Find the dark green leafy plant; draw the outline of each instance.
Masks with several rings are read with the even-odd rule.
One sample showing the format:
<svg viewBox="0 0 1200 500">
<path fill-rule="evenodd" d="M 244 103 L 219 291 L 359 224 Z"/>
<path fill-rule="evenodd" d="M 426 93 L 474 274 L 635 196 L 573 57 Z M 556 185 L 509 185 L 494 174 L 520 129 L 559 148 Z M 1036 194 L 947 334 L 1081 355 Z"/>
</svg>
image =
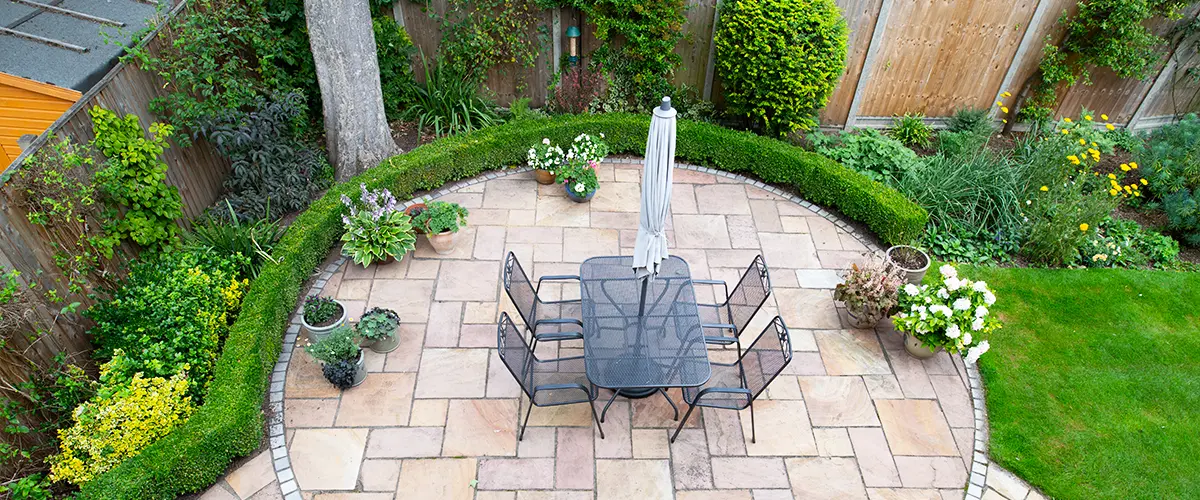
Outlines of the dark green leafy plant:
<svg viewBox="0 0 1200 500">
<path fill-rule="evenodd" d="M 31 475 L 22 477 L 0 486 L 0 494 L 7 494 L 9 498 L 16 500 L 50 500 L 54 497 L 54 493 L 51 488 L 51 484 L 44 474 L 33 474 Z"/>
<path fill-rule="evenodd" d="M 323 374 L 330 383 L 339 389 L 344 390 L 352 387 L 357 369 L 355 362 L 345 360 L 340 360 L 334 362 L 325 364 L 322 368 Z"/>
<path fill-rule="evenodd" d="M 651 106 L 657 104 L 661 97 L 670 94 L 675 67 L 682 59 L 673 51 L 683 36 L 683 25 L 686 20 L 684 0 L 608 0 L 578 1 L 569 2 L 583 11 L 586 19 L 596 27 L 595 36 L 603 43 L 592 55 L 593 59 L 613 71 L 630 84 L 631 97 L 638 106 Z"/>
<path fill-rule="evenodd" d="M 456 232 L 466 224 L 469 211 L 457 203 L 451 203 L 439 201 L 433 201 L 413 219 L 414 224 L 425 229 L 428 234 L 438 234 L 446 232 Z"/>
<path fill-rule="evenodd" d="M 419 129 L 432 128 L 436 136 L 451 135 L 465 133 L 502 122 L 493 103 L 478 93 L 478 84 L 468 77 L 442 64 L 434 63 L 432 69 L 430 63 L 422 58 L 425 71 L 424 82 L 410 85 L 407 99 L 408 106 L 401 115 L 403 119 L 417 122 Z"/>
<path fill-rule="evenodd" d="M 1150 134 L 1145 145 L 1137 150 L 1136 155 L 1150 192 L 1161 201 L 1162 208 L 1168 217 L 1168 230 L 1190 245 L 1200 247 L 1200 118 L 1191 113 L 1178 123 L 1165 126 Z"/>
<path fill-rule="evenodd" d="M 929 147 L 933 133 L 932 128 L 924 122 L 923 114 L 907 114 L 894 118 L 892 127 L 887 134 L 899 141 L 907 147 L 916 147 L 925 148 Z"/>
<path fill-rule="evenodd" d="M 1091 267 L 1140 267 L 1173 268 L 1178 264 L 1179 245 L 1174 239 L 1153 231 L 1143 230 L 1137 222 L 1109 217 L 1100 222 L 1091 237 L 1084 240 L 1079 249 L 1082 264 Z"/>
<path fill-rule="evenodd" d="M 976 108 L 968 107 L 956 109 L 947 122 L 947 130 L 954 132 L 969 132 L 980 135 L 987 136 L 995 132 L 994 124 L 990 115 L 991 110 L 987 108 Z"/>
<path fill-rule="evenodd" d="M 393 310 L 376 307 L 372 309 L 363 315 L 355 328 L 358 334 L 365 339 L 374 340 L 382 340 L 393 334 L 400 323 L 400 319 L 397 313 Z"/>
<path fill-rule="evenodd" d="M 723 4 L 716 36 L 716 69 L 720 75 L 726 92 L 727 114 L 746 118 L 771 135 L 783 135 L 799 130 L 810 130 L 817 125 L 816 112 L 825 105 L 845 67 L 848 31 L 845 21 L 833 0 L 733 0 Z"/>
<path fill-rule="evenodd" d="M 342 361 L 348 361 L 353 362 L 358 356 L 361 350 L 359 346 L 356 332 L 350 327 L 344 325 L 335 329 L 319 341 L 305 347 L 305 351 L 319 361 L 328 365 Z"/>
<path fill-rule="evenodd" d="M 247 258 L 244 266 L 238 271 L 241 276 L 257 277 L 259 270 L 268 261 L 272 261 L 271 253 L 284 231 L 278 223 L 264 218 L 248 222 L 241 221 L 233 212 L 232 206 L 227 204 L 230 216 L 228 219 L 209 217 L 193 224 L 191 231 L 186 237 L 188 243 L 214 252 L 220 255 L 240 255 Z"/>
<path fill-rule="evenodd" d="M 829 157 L 873 180 L 888 182 L 901 176 L 920 161 L 916 153 L 895 139 L 886 136 L 874 129 L 863 128 L 850 132 L 843 132 L 836 135 L 827 135 L 820 132 L 815 132 L 807 136 L 815 152 Z"/>
<path fill-rule="evenodd" d="M 310 325 L 319 326 L 336 319 L 342 314 L 343 308 L 338 302 L 331 298 L 319 296 L 308 296 L 304 302 L 303 311 L 304 320 Z"/>
<path fill-rule="evenodd" d="M 356 263 L 365 267 L 372 263 L 385 260 L 389 257 L 399 260 L 414 249 L 416 241 L 412 221 L 387 189 L 368 191 L 364 185 L 360 184 L 361 191 L 358 204 L 346 196 L 341 197 L 343 204 L 349 208 L 349 214 L 342 216 L 345 232 L 342 236 L 344 254 L 350 256 Z"/>
<path fill-rule="evenodd" d="M 407 33 L 391 16 L 374 16 L 373 25 L 385 112 L 389 121 L 400 118 L 407 90 L 413 85 L 414 80 L 411 63 L 416 49 Z"/>
<path fill-rule="evenodd" d="M 174 221 L 182 217 L 182 201 L 177 189 L 166 183 L 167 164 L 159 157 L 168 146 L 167 140 L 174 132 L 170 125 L 155 123 L 150 125 L 151 138 L 146 139 L 135 114 L 128 114 L 123 118 L 108 110 L 96 106 L 89 110 L 95 135 L 93 143 L 99 152 L 108 158 L 104 167 L 96 172 L 93 179 L 107 205 L 105 233 L 128 240 L 150 249 L 157 249 L 175 244 L 179 230 Z"/>
</svg>

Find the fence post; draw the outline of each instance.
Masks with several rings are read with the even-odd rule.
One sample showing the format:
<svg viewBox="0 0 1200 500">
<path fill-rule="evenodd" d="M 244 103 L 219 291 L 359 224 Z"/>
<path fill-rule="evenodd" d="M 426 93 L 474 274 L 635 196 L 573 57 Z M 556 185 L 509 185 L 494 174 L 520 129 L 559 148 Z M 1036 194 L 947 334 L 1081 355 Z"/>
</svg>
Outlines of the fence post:
<svg viewBox="0 0 1200 500">
<path fill-rule="evenodd" d="M 1164 66 L 1157 75 L 1152 85 L 1139 104 L 1134 113 L 1125 127 L 1130 131 L 1134 131 L 1139 123 L 1143 118 L 1153 100 L 1173 77 L 1177 63 L 1173 52 Z"/>
<path fill-rule="evenodd" d="M 1036 27 L 1040 26 L 1045 13 L 1049 9 L 1051 2 L 1044 0 L 1039 0 L 1032 16 L 1027 24 L 1018 48 L 1010 62 L 1004 78 L 995 96 L 994 102 L 1001 101 L 1001 95 L 1009 89 L 1026 55 L 1033 44 L 1037 43 L 1035 36 L 1037 31 Z M 990 114 L 995 119 L 1000 111 L 996 106 Z"/>
<path fill-rule="evenodd" d="M 844 130 L 848 131 L 852 129 L 856 121 L 864 87 L 870 76 L 875 57 L 882 42 L 893 0 L 883 0 L 881 4 L 870 43 L 865 58 L 863 68 L 860 74 L 844 126 Z"/>
<path fill-rule="evenodd" d="M 554 54 L 554 75 L 550 76 L 558 75 L 558 69 L 559 62 L 562 58 L 562 7 L 554 7 L 553 21 L 551 21 L 550 29 L 554 30 L 554 34 L 550 37 L 555 41 L 551 42 L 554 46 L 553 50 Z"/>
<path fill-rule="evenodd" d="M 705 78 L 703 88 L 702 96 L 704 100 L 711 101 L 712 99 L 713 84 L 715 68 L 715 41 L 722 3 L 722 0 L 716 0 L 716 4 L 714 10 L 706 68 Z"/>
<path fill-rule="evenodd" d="M 398 1 L 392 2 L 392 11 L 393 17 L 396 23 L 402 28 L 406 28 L 406 23 L 404 11 L 404 4 L 408 2 Z"/>
</svg>

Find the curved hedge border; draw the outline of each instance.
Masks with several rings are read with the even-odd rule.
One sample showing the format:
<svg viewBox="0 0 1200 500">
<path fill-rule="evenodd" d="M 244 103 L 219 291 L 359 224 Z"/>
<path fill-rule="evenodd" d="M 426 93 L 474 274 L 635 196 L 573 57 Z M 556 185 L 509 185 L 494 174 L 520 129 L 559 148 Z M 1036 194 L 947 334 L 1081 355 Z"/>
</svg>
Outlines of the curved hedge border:
<svg viewBox="0 0 1200 500">
<path fill-rule="evenodd" d="M 290 313 L 295 309 L 300 287 L 341 235 L 341 194 L 355 195 L 360 181 L 372 188 L 387 187 L 400 199 L 490 170 L 523 163 L 528 146 L 546 137 L 565 145 L 580 133 L 603 133 L 614 153 L 643 154 L 649 123 L 649 116 L 621 114 L 571 116 L 511 123 L 460 136 L 443 139 L 389 159 L 348 182 L 335 186 L 294 221 L 275 250 L 279 263 L 266 266 L 252 285 L 217 363 L 206 403 L 184 425 L 132 458 L 84 486 L 84 498 L 169 498 L 200 490 L 214 483 L 232 461 L 257 449 L 263 432 L 263 400 Z M 898 193 L 822 156 L 809 153 L 779 141 L 703 123 L 679 121 L 677 159 L 736 173 L 750 174 L 776 186 L 789 187 L 811 202 L 839 209 L 846 217 L 863 223 L 887 243 L 902 243 L 917 237 L 927 222 L 927 212 Z"/>
</svg>

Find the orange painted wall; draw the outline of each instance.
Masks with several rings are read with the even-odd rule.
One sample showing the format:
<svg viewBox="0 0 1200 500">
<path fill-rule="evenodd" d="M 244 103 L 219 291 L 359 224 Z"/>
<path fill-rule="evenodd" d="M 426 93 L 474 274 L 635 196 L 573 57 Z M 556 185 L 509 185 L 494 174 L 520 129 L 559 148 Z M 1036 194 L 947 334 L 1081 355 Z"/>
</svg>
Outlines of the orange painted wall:
<svg viewBox="0 0 1200 500">
<path fill-rule="evenodd" d="M 26 79 L 0 72 L 0 171 L 19 156 L 21 150 L 18 144 L 18 139 L 25 134 L 40 134 L 81 97 L 80 92 Z"/>
</svg>

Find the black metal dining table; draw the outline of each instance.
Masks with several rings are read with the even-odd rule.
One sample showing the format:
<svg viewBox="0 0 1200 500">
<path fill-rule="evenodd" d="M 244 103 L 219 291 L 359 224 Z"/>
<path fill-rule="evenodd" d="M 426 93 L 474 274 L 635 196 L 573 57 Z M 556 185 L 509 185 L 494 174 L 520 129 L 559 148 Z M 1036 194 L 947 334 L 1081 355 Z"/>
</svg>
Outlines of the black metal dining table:
<svg viewBox="0 0 1200 500">
<path fill-rule="evenodd" d="M 586 376 L 593 385 L 615 391 L 603 410 L 601 418 L 618 395 L 634 398 L 647 397 L 660 392 L 670 403 L 678 419 L 678 409 L 666 392 L 666 388 L 702 386 L 711 377 L 711 371 L 689 266 L 682 258 L 672 256 L 662 262 L 658 275 L 650 279 L 638 278 L 632 268 L 632 256 L 603 256 L 586 259 L 580 267 L 581 309 Z"/>
</svg>

